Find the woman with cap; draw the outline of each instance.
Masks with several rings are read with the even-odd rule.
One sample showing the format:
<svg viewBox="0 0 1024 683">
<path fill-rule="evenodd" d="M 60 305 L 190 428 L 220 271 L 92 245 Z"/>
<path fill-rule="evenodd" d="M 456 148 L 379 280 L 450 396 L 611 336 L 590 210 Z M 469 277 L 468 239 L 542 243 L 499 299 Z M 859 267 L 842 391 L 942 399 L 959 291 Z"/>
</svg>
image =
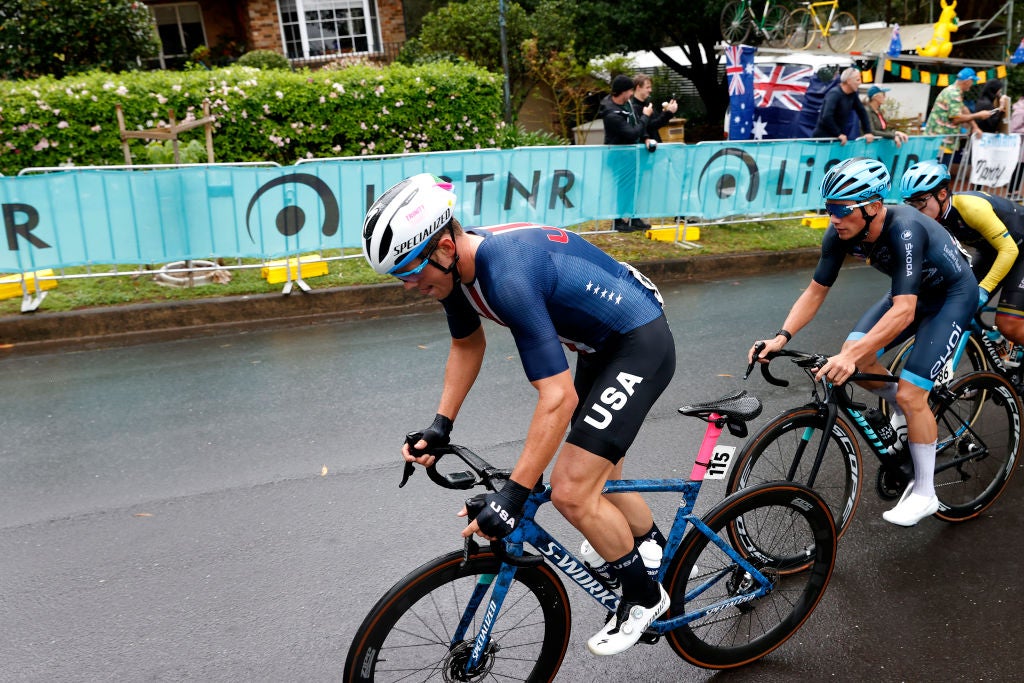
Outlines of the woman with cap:
<svg viewBox="0 0 1024 683">
<path fill-rule="evenodd" d="M 883 114 L 882 107 L 886 99 L 885 93 L 889 91 L 889 88 L 883 88 L 876 85 L 868 89 L 866 107 L 871 128 L 870 132 L 877 137 L 893 140 L 898 148 L 908 139 L 907 134 L 890 127 Z"/>
</svg>

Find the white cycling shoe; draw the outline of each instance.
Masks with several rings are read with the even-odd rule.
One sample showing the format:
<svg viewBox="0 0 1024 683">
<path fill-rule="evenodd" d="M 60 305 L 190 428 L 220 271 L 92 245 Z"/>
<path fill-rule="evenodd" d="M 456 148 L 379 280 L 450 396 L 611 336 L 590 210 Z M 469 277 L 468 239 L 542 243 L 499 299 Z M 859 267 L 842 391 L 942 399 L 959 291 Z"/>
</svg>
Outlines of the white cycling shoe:
<svg viewBox="0 0 1024 683">
<path fill-rule="evenodd" d="M 939 508 L 938 498 L 934 494 L 930 497 L 912 493 L 913 481 L 907 487 L 896 506 L 890 510 L 883 512 L 883 519 L 891 523 L 905 527 L 914 526 L 924 518 L 934 514 Z"/>
<path fill-rule="evenodd" d="M 644 632 L 656 619 L 667 611 L 670 603 L 669 596 L 663 587 L 659 583 L 660 598 L 657 604 L 651 607 L 645 607 L 639 604 L 620 601 L 616 615 L 596 634 L 588 640 L 588 648 L 594 655 L 612 655 L 621 653 L 636 644 Z"/>
</svg>

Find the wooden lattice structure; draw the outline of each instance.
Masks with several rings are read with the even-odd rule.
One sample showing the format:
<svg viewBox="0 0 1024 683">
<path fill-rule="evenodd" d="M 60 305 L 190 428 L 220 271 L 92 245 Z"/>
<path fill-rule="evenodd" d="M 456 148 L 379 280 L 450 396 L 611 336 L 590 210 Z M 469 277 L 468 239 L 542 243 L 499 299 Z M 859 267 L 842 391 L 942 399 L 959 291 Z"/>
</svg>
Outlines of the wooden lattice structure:
<svg viewBox="0 0 1024 683">
<path fill-rule="evenodd" d="M 203 117 L 182 123 L 177 123 L 173 110 L 168 110 L 170 125 L 141 130 L 127 130 L 121 105 L 116 105 L 116 111 L 122 147 L 126 164 L 131 165 L 132 161 L 129 146 L 129 139 L 156 140 L 172 140 L 174 164 L 180 164 L 180 156 L 178 134 L 201 126 L 205 126 L 205 139 L 208 161 L 213 164 L 214 158 L 213 143 L 212 139 L 214 118 L 210 114 L 208 102 L 204 101 L 203 106 Z"/>
</svg>

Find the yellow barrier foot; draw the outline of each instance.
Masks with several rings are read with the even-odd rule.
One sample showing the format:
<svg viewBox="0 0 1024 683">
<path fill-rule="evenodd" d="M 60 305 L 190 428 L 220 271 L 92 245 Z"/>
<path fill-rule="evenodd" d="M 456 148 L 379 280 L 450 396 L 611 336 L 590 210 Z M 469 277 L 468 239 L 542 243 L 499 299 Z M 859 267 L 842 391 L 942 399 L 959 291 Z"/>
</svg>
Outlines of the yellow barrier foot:
<svg viewBox="0 0 1024 683">
<path fill-rule="evenodd" d="M 829 215 L 805 214 L 804 218 L 801 221 L 802 225 L 807 226 L 813 229 L 824 229 L 828 227 L 830 223 Z"/>
<path fill-rule="evenodd" d="M 665 225 L 654 225 L 650 230 L 645 231 L 645 235 L 649 238 L 654 240 L 674 242 L 681 241 L 689 242 L 698 241 L 700 238 L 700 227 L 671 224 Z"/>
<path fill-rule="evenodd" d="M 328 274 L 328 264 L 319 255 L 305 255 L 298 258 L 294 257 L 287 259 L 287 264 L 290 275 L 286 272 L 286 259 L 271 261 L 261 269 L 261 275 L 271 284 L 281 283 L 290 280 L 302 280 Z M 305 291 L 309 291 L 308 285 L 303 281 L 299 286 Z M 299 267 L 301 262 L 301 273 Z"/>
</svg>

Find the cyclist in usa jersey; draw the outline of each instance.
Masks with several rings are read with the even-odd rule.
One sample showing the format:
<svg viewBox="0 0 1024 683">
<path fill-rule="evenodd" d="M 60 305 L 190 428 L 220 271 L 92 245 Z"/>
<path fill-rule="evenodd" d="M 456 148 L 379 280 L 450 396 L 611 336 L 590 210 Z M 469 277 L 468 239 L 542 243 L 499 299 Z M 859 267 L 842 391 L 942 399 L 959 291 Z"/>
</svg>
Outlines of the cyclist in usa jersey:
<svg viewBox="0 0 1024 683">
<path fill-rule="evenodd" d="M 421 173 L 390 188 L 370 207 L 363 228 L 363 255 L 377 272 L 395 276 L 411 289 L 442 302 L 452 338 L 437 415 L 418 442 L 403 447 L 404 460 L 429 466 L 434 459 L 420 452 L 429 446 L 447 443 L 455 419 L 480 370 L 486 345 L 482 318 L 489 318 L 512 332 L 527 378 L 537 390 L 537 402 L 521 453 L 503 490 L 487 494 L 459 514 L 475 516 L 461 535 L 498 539 L 512 532 L 528 495 L 552 460 L 552 503 L 608 563 L 623 589 L 617 613 L 587 644 L 594 654 L 616 654 L 634 645 L 653 620 L 668 610 L 668 593 L 648 574 L 637 548 L 647 539 L 666 544 L 643 497 L 636 493 L 601 496 L 606 480 L 622 478 L 623 458 L 651 407 L 669 383 L 675 368 L 675 346 L 656 287 L 634 269 L 616 261 L 578 235 L 558 228 L 529 224 L 512 224 L 465 231 L 453 215 L 455 197 L 449 182 Z M 578 352 L 574 379 L 562 346 Z"/>
<path fill-rule="evenodd" d="M 858 257 L 891 278 L 891 290 L 861 317 L 839 352 L 818 371 L 817 377 L 841 385 L 856 371 L 873 374 L 889 374 L 878 359 L 885 350 L 916 334 L 916 342 L 898 382 L 862 382 L 862 386 L 885 399 L 894 408 L 893 425 L 897 431 L 906 430 L 915 477 L 895 507 L 882 515 L 887 522 L 910 527 L 939 509 L 933 481 L 937 426 L 928 405 L 928 396 L 937 376 L 970 322 L 977 305 L 977 282 L 958 244 L 937 222 L 905 206 L 886 207 L 882 202 L 891 185 L 890 173 L 880 161 L 856 157 L 837 164 L 826 173 L 820 188 L 831 223 L 822 240 L 821 256 L 809 286 L 797 300 L 777 335 L 764 341 L 765 353 L 781 349 L 792 335 L 809 323 L 824 301 L 847 255 Z M 753 360 L 757 346 L 748 355 Z"/>
</svg>

